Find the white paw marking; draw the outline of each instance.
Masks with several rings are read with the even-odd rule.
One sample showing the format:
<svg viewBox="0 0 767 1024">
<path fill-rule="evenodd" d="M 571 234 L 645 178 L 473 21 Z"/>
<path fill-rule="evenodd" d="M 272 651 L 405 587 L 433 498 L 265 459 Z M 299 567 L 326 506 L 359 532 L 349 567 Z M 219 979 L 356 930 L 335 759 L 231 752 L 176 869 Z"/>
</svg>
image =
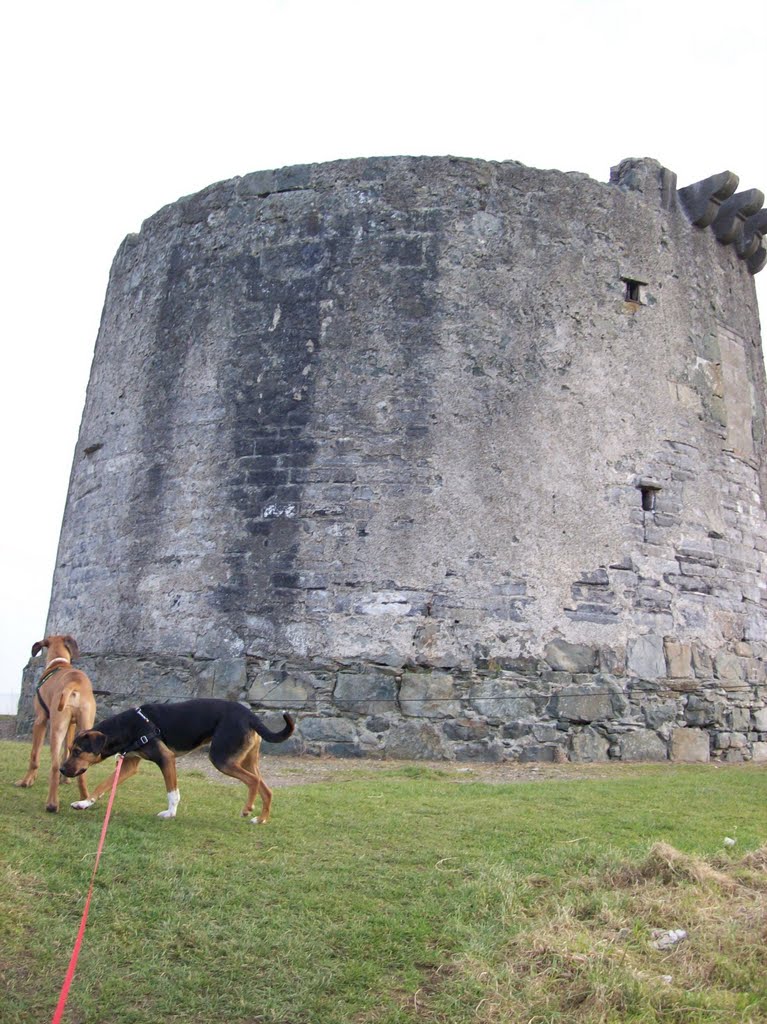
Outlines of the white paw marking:
<svg viewBox="0 0 767 1024">
<path fill-rule="evenodd" d="M 254 824 L 265 824 L 265 823 L 261 817 L 256 816 L 250 819 L 250 822 Z"/>
<path fill-rule="evenodd" d="M 88 808 L 94 804 L 96 800 L 89 799 L 72 802 L 70 806 L 75 809 L 79 810 L 83 810 Z"/>
<path fill-rule="evenodd" d="M 180 793 L 178 790 L 168 791 L 168 809 L 165 811 L 159 812 L 157 816 L 163 819 L 168 819 L 175 818 L 178 805 L 180 802 Z"/>
</svg>

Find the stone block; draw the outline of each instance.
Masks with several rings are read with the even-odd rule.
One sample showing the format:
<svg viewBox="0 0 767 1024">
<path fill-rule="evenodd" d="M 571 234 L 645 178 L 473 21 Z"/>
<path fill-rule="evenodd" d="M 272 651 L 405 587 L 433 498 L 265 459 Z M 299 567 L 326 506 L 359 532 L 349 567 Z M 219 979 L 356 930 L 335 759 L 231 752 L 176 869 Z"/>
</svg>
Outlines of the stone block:
<svg viewBox="0 0 767 1024">
<path fill-rule="evenodd" d="M 667 639 L 664 642 L 664 649 L 667 667 L 667 675 L 673 678 L 688 678 L 692 676 L 692 653 L 690 645 Z"/>
<path fill-rule="evenodd" d="M 397 694 L 396 681 L 392 675 L 372 672 L 366 673 L 338 672 L 333 698 L 342 711 L 370 715 L 397 709 Z"/>
<path fill-rule="evenodd" d="M 710 678 L 713 674 L 713 660 L 709 652 L 699 644 L 692 644 L 692 655 L 693 669 L 694 673 L 697 678 Z"/>
<path fill-rule="evenodd" d="M 672 731 L 671 738 L 671 759 L 675 761 L 694 762 L 708 762 L 710 758 L 710 751 L 709 734 L 705 730 L 692 728 L 677 728 Z"/>
<path fill-rule="evenodd" d="M 741 660 L 736 655 L 725 652 L 719 652 L 714 659 L 714 669 L 715 675 L 719 680 L 740 683 L 743 678 L 743 672 Z"/>
<path fill-rule="evenodd" d="M 687 699 L 687 705 L 684 716 L 688 724 L 692 726 L 701 726 L 722 725 L 723 708 L 719 703 L 710 701 L 692 693 Z"/>
<path fill-rule="evenodd" d="M 728 713 L 728 723 L 733 730 L 745 732 L 749 731 L 751 726 L 751 713 L 750 708 L 745 707 L 732 707 Z"/>
<path fill-rule="evenodd" d="M 247 688 L 247 663 L 245 657 L 235 659 L 216 659 L 213 664 L 212 697 L 227 699 L 237 699 Z"/>
<path fill-rule="evenodd" d="M 504 759 L 505 752 L 503 747 L 499 743 L 495 743 L 488 739 L 483 739 L 473 742 L 468 742 L 456 745 L 453 751 L 456 761 L 463 761 L 500 762 Z"/>
<path fill-rule="evenodd" d="M 760 732 L 767 732 L 767 708 L 764 708 L 753 711 L 755 729 Z"/>
<path fill-rule="evenodd" d="M 758 741 L 753 743 L 752 748 L 752 760 L 755 762 L 767 762 L 767 742 Z"/>
<path fill-rule="evenodd" d="M 481 714 L 490 719 L 499 719 L 505 721 L 521 719 L 535 715 L 536 709 L 535 701 L 524 690 L 514 683 L 501 679 L 488 679 L 481 682 L 471 689 L 470 704 Z"/>
<path fill-rule="evenodd" d="M 523 748 L 519 754 L 519 762 L 539 762 L 560 763 L 560 758 L 558 752 L 559 748 L 553 745 L 532 744 Z"/>
<path fill-rule="evenodd" d="M 446 721 L 443 727 L 443 732 L 448 739 L 460 741 L 474 741 L 487 738 L 490 729 L 485 721 L 463 718 Z"/>
<path fill-rule="evenodd" d="M 597 667 L 599 654 L 598 649 L 592 646 L 580 644 L 573 644 L 561 639 L 557 639 L 546 645 L 544 656 L 547 663 L 553 670 L 574 673 L 587 673 L 595 671 Z"/>
<path fill-rule="evenodd" d="M 583 691 L 571 694 L 561 694 L 553 697 L 550 706 L 552 714 L 567 721 L 585 723 L 596 721 L 608 721 L 614 718 L 613 705 L 611 695 L 600 691 L 589 694 Z"/>
<path fill-rule="evenodd" d="M 655 732 L 648 730 L 638 730 L 625 734 L 620 738 L 619 747 L 621 760 L 628 761 L 663 761 L 668 759 L 668 752 L 666 743 Z"/>
<path fill-rule="evenodd" d="M 628 666 L 629 672 L 641 678 L 648 679 L 663 678 L 666 674 L 666 664 L 663 638 L 656 635 L 639 636 L 628 645 Z"/>
<path fill-rule="evenodd" d="M 261 672 L 257 675 L 247 691 L 247 699 L 249 703 L 263 707 L 291 709 L 296 710 L 314 701 L 314 689 L 304 681 L 298 680 L 282 673 Z"/>
<path fill-rule="evenodd" d="M 581 762 L 600 762 L 609 760 L 609 741 L 592 728 L 587 727 L 572 734 L 571 739 L 571 760 Z"/>
<path fill-rule="evenodd" d="M 644 706 L 643 710 L 645 722 L 649 729 L 656 730 L 675 721 L 680 709 L 676 702 L 672 701 L 653 701 Z"/>
<path fill-rule="evenodd" d="M 302 717 L 300 724 L 301 737 L 308 742 L 353 742 L 356 737 L 357 731 L 354 721 L 350 719 L 337 717 L 318 717 L 312 718 Z"/>
<path fill-rule="evenodd" d="M 385 753 L 388 758 L 412 760 L 427 759 L 441 760 L 449 757 L 449 751 L 439 730 L 431 723 L 405 719 L 393 723 L 385 739 Z"/>
<path fill-rule="evenodd" d="M 403 715 L 414 717 L 441 718 L 452 718 L 460 715 L 462 710 L 461 702 L 455 699 L 455 685 L 452 676 L 435 672 L 423 673 L 415 673 L 405 672 L 402 677 L 399 695 Z"/>
</svg>

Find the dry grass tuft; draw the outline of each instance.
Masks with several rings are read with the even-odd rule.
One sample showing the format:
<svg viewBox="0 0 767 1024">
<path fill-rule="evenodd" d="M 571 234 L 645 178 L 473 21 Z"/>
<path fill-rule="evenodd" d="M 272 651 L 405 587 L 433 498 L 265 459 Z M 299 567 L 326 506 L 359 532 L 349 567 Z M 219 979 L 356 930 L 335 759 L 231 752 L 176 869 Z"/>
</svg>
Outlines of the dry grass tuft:
<svg viewBox="0 0 767 1024">
<path fill-rule="evenodd" d="M 767 873 L 767 844 L 749 854 L 746 855 L 740 860 L 744 867 L 763 871 Z"/>
<path fill-rule="evenodd" d="M 684 853 L 665 843 L 655 843 L 642 863 L 622 863 L 572 881 L 542 904 L 528 910 L 526 922 L 506 944 L 502 959 L 491 968 L 486 962 L 464 963 L 464 968 L 475 980 L 484 982 L 485 994 L 475 1018 L 484 1024 L 509 1020 L 567 1021 L 573 1024 L 604 1024 L 623 1020 L 725 1024 L 767 1022 L 767 848 L 714 867 L 708 860 Z M 684 928 L 687 937 L 667 950 L 659 950 L 651 944 L 659 931 Z"/>
<path fill-rule="evenodd" d="M 646 859 L 637 865 L 627 865 L 620 868 L 613 879 L 615 884 L 627 887 L 638 883 L 656 881 L 667 885 L 682 882 L 692 882 L 702 885 L 716 885 L 726 889 L 738 888 L 739 882 L 724 871 L 715 868 L 703 858 L 688 855 L 665 843 L 659 842 L 652 846 Z"/>
</svg>

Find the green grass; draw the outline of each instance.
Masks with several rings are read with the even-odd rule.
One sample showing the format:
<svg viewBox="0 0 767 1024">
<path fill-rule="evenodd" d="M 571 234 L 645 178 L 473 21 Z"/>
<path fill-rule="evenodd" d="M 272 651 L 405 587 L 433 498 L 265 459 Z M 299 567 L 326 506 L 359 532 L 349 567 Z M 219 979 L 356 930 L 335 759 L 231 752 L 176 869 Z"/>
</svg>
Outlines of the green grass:
<svg viewBox="0 0 767 1024">
<path fill-rule="evenodd" d="M 64 1019 L 71 1024 L 156 1024 L 157 1020 L 201 1024 L 390 1024 L 436 1022 L 740 1024 L 767 1021 L 767 857 L 745 855 L 767 843 L 767 771 L 758 767 L 639 766 L 597 779 L 494 785 L 458 782 L 439 772 L 399 768 L 365 775 L 363 762 L 359 778 L 276 790 L 271 824 L 260 827 L 238 817 L 245 789 L 217 785 L 196 772 L 180 773 L 182 802 L 175 822 L 154 817 L 166 804 L 161 775 L 149 765 L 119 790 L 97 879 L 86 937 Z M 0 888 L 0 1015 L 5 1024 L 50 1020 L 76 935 L 106 803 L 84 813 L 68 809 L 77 787 L 66 787 L 60 815 L 45 814 L 43 778 L 31 791 L 12 788 L 28 757 L 26 745 L 0 742 L 0 838 L 3 876 Z M 686 928 L 690 938 L 666 954 L 650 947 L 652 928 Z M 738 838 L 734 853 L 723 852 L 724 835 Z M 91 786 L 113 765 L 94 770 Z"/>
</svg>

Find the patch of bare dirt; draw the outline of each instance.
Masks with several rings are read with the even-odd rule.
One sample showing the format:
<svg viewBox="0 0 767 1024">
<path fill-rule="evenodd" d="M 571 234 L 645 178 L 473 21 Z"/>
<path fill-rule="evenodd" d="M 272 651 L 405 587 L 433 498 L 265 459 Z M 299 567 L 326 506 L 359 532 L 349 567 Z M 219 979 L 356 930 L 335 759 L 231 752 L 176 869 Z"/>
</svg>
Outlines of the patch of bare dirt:
<svg viewBox="0 0 767 1024">
<path fill-rule="evenodd" d="M 409 761 L 301 756 L 266 756 L 261 757 L 261 768 L 266 782 L 272 788 L 319 783 L 350 781 L 356 778 L 369 778 L 384 774 L 423 776 L 458 783 L 480 782 L 490 784 L 503 784 L 552 780 L 571 781 L 629 776 L 642 769 L 640 765 L 623 763 L 563 764 L 506 762 L 502 763 L 477 762 L 470 764 L 440 761 Z M 225 784 L 242 784 L 222 775 L 211 764 L 205 751 L 197 751 L 179 760 L 179 770 L 191 770 L 202 773 L 211 780 Z"/>
</svg>

